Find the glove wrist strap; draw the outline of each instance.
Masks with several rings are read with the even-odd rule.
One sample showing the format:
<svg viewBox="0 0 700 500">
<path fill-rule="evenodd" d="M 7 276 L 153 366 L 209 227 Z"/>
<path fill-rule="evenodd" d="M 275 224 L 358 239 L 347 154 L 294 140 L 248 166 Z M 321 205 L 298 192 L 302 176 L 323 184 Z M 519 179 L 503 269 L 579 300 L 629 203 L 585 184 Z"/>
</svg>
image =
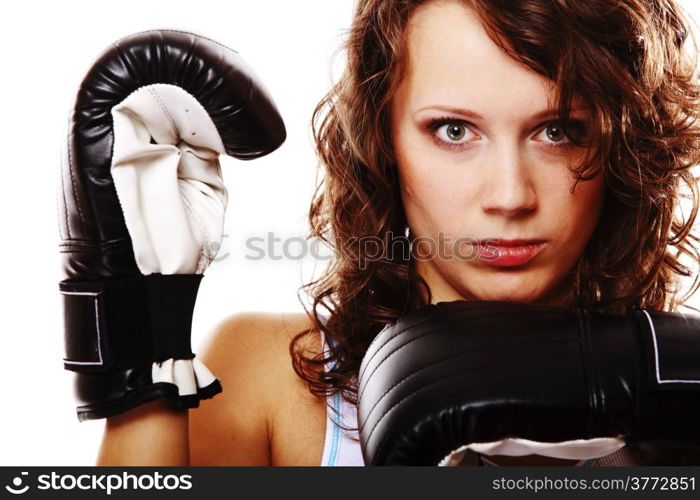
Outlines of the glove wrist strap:
<svg viewBox="0 0 700 500">
<path fill-rule="evenodd" d="M 199 274 L 186 274 L 170 275 L 153 274 L 120 279 L 80 282 L 67 280 L 58 284 L 64 301 L 65 341 L 64 365 L 66 369 L 88 373 L 107 372 L 115 369 L 174 358 L 179 359 L 192 359 L 194 355 L 191 349 L 191 324 L 197 291 L 203 275 Z"/>
<path fill-rule="evenodd" d="M 161 362 L 171 358 L 180 359 L 190 359 L 194 358 L 191 347 L 191 335 L 192 319 L 199 286 L 203 275 L 199 274 L 178 274 L 166 275 L 154 273 L 144 277 L 147 292 L 151 331 L 153 336 L 153 361 Z"/>
</svg>

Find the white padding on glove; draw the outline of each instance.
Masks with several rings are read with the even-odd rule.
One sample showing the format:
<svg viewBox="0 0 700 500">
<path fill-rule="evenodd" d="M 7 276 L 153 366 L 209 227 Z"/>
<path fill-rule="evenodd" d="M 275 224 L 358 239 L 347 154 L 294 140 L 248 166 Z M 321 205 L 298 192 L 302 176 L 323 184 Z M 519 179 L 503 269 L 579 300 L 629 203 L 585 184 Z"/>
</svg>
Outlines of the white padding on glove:
<svg viewBox="0 0 700 500">
<path fill-rule="evenodd" d="M 586 440 L 580 439 L 551 443 L 534 441 L 520 438 L 508 438 L 497 441 L 481 443 L 473 443 L 462 446 L 449 454 L 439 462 L 438 466 L 453 466 L 459 463 L 468 449 L 487 455 L 525 456 L 533 454 L 564 459 L 582 459 L 595 458 L 611 454 L 625 445 L 624 437 L 615 437 L 595 438 Z"/>
<path fill-rule="evenodd" d="M 112 109 L 114 124 L 114 140 L 111 173 L 133 246 L 137 264 L 142 274 L 147 275 L 158 272 L 164 274 L 202 274 L 215 256 L 222 238 L 227 192 L 223 182 L 218 156 L 225 151 L 221 138 L 212 120 L 198 101 L 181 87 L 164 84 L 154 84 L 139 88 Z"/>
<path fill-rule="evenodd" d="M 175 360 L 171 358 L 161 363 L 153 363 L 152 368 L 152 383 L 165 382 L 177 385 L 179 396 L 183 396 L 197 394 L 197 388 L 204 388 L 215 382 L 216 378 L 208 369 L 207 367 L 196 358 L 189 360 L 185 360 L 181 359 Z"/>
<path fill-rule="evenodd" d="M 218 157 L 225 152 L 222 140 L 211 118 L 201 104 L 183 88 L 166 84 L 154 84 L 139 88 L 112 109 L 114 140 L 111 173 L 133 247 L 136 262 L 142 274 L 203 274 L 216 255 L 222 238 L 228 194 L 224 185 Z M 152 366 L 153 383 L 167 382 L 177 385 L 180 396 L 196 394 L 198 388 L 205 388 L 216 380 L 209 370 L 196 359 L 170 359 Z"/>
</svg>

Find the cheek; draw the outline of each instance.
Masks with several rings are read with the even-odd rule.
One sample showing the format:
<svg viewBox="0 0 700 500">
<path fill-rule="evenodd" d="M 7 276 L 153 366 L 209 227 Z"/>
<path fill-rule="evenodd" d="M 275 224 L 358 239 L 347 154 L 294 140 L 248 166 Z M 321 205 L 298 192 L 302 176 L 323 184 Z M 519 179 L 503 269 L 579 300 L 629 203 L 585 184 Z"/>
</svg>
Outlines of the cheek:
<svg viewBox="0 0 700 500">
<path fill-rule="evenodd" d="M 407 221 L 413 231 L 423 233 L 426 225 L 428 225 L 435 207 L 434 199 L 436 198 L 429 180 L 417 162 L 415 156 L 408 160 L 407 158 L 399 161 L 398 167 L 399 171 L 399 179 L 402 201 Z"/>
<path fill-rule="evenodd" d="M 394 147 L 396 155 L 399 183 L 404 207 L 409 224 L 414 223 L 413 219 L 420 213 L 425 213 L 429 207 L 433 206 L 432 201 L 437 195 L 433 179 L 428 156 L 422 148 L 415 147 L 415 138 L 412 138 L 410 133 L 400 126 L 395 135 Z"/>
<path fill-rule="evenodd" d="M 399 158 L 398 170 L 402 201 L 408 222 L 415 234 L 427 234 L 435 232 L 440 228 L 448 229 L 444 223 L 451 221 L 456 222 L 465 217 L 462 203 L 458 198 L 463 199 L 465 195 L 465 189 L 461 180 L 449 178 L 449 172 L 444 171 L 434 157 L 419 148 L 405 150 L 408 154 Z"/>
<path fill-rule="evenodd" d="M 551 214 L 559 214 L 559 219 L 564 227 L 562 232 L 569 235 L 569 239 L 585 244 L 596 226 L 600 217 L 604 199 L 604 183 L 602 175 L 590 181 L 579 182 L 574 193 L 569 193 L 574 182 L 570 181 L 568 187 L 562 186 L 560 192 L 565 192 L 565 197 L 559 198 L 556 206 L 551 208 Z M 567 217 L 560 217 L 565 213 Z"/>
<path fill-rule="evenodd" d="M 465 183 L 464 168 L 458 168 L 425 143 L 425 138 L 421 138 L 417 131 L 407 127 L 403 129 L 399 126 L 393 146 L 396 154 L 399 181 L 403 203 L 409 222 L 418 223 L 417 217 L 445 222 L 464 207 L 464 200 L 469 197 L 469 186 L 474 183 Z"/>
</svg>

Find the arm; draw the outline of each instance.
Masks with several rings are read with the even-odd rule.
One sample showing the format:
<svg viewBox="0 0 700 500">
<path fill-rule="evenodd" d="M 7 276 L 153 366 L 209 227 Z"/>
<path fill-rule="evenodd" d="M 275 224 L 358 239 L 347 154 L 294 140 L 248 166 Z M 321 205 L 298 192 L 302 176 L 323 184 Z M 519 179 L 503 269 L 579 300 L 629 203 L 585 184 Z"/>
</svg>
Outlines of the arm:
<svg viewBox="0 0 700 500">
<path fill-rule="evenodd" d="M 217 398 L 203 401 L 199 409 L 190 412 L 190 448 L 191 466 L 223 465 L 262 466 L 290 465 L 312 465 L 320 463 L 320 456 L 314 456 L 322 451 L 325 420 L 325 401 L 311 396 L 306 385 L 293 370 L 289 352 L 290 341 L 297 333 L 312 326 L 306 314 L 264 313 L 239 313 L 225 320 L 208 339 L 202 351 L 202 360 L 220 375 L 224 390 Z M 303 343 L 309 353 L 317 354 L 320 346 L 317 334 Z"/>
<path fill-rule="evenodd" d="M 217 398 L 202 402 L 201 407 L 190 413 L 190 426 L 189 445 L 192 466 L 206 466 L 238 465 L 243 466 L 272 466 L 270 450 L 270 419 L 269 388 L 276 386 L 274 367 L 280 350 L 275 341 L 277 337 L 260 326 L 263 322 L 257 313 L 243 313 L 234 315 L 223 321 L 207 339 L 202 350 L 202 361 L 219 373 L 224 390 Z"/>
<path fill-rule="evenodd" d="M 271 465 L 265 388 L 270 378 L 269 369 L 274 353 L 270 351 L 271 336 L 262 334 L 254 314 L 235 315 L 220 323 L 211 334 L 201 355 L 202 361 L 221 375 L 220 379 L 225 390 L 217 398 L 200 402 L 200 407 L 191 411 L 170 409 L 164 400 L 157 400 L 140 406 L 123 414 L 108 418 L 97 462 L 98 466 L 122 465 L 180 466 L 195 465 L 241 465 L 256 466 Z"/>
<path fill-rule="evenodd" d="M 142 405 L 122 414 L 107 418 L 102 442 L 96 464 L 98 466 L 190 466 L 188 432 L 189 418 L 187 409 L 173 410 L 167 407 L 163 398 Z"/>
</svg>

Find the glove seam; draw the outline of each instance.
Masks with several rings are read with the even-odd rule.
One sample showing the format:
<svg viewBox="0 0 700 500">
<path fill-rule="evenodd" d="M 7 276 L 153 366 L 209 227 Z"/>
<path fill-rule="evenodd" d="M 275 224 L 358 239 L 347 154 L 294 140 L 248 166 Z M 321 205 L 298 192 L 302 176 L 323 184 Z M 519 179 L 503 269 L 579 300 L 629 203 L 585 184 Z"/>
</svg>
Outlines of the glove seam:
<svg viewBox="0 0 700 500">
<path fill-rule="evenodd" d="M 193 221 L 193 224 L 200 235 L 203 242 L 199 252 L 200 253 L 199 260 L 196 267 L 196 272 L 193 274 L 201 274 L 208 266 L 211 260 L 206 249 L 210 248 L 210 241 L 203 225 L 197 213 L 191 209 L 191 207 L 187 198 L 183 196 L 182 198 L 183 202 L 183 206 Z"/>
<path fill-rule="evenodd" d="M 68 220 L 68 213 L 65 189 L 65 170 L 67 161 L 67 145 L 64 145 L 64 149 L 61 156 L 61 168 L 60 173 L 61 193 L 63 201 L 62 207 L 58 197 L 56 197 L 56 201 L 59 215 L 59 220 L 60 222 L 62 210 L 65 217 L 65 224 L 67 235 L 65 239 L 59 223 L 59 229 L 61 240 L 69 239 L 71 238 Z M 70 127 L 70 122 L 67 126 Z"/>
<path fill-rule="evenodd" d="M 151 95 L 158 105 L 161 111 L 165 116 L 167 120 L 173 134 L 178 142 L 181 137 L 167 108 L 157 93 L 153 88 L 154 85 L 161 85 L 159 84 L 152 84 L 143 87 L 147 93 Z"/>
<path fill-rule="evenodd" d="M 239 54 L 236 50 L 229 47 L 217 41 L 202 35 L 182 30 L 168 29 L 150 29 L 131 34 L 123 37 L 114 42 L 115 48 L 121 42 L 130 38 L 134 36 L 143 34 L 152 33 L 156 34 L 160 32 L 169 32 L 183 34 L 206 40 L 215 44 L 223 48 L 233 52 Z"/>
<path fill-rule="evenodd" d="M 68 146 L 69 172 L 70 176 L 73 195 L 75 202 L 75 206 L 77 210 L 82 231 L 83 235 L 86 233 L 85 229 L 85 225 L 82 213 L 81 204 L 78 197 L 77 192 L 75 185 L 73 169 L 72 148 L 72 139 L 69 135 Z M 69 236 L 70 238 L 70 228 L 68 228 Z M 74 122 L 70 125 L 74 126 Z M 67 209 L 66 211 L 66 217 L 67 215 Z"/>
</svg>

